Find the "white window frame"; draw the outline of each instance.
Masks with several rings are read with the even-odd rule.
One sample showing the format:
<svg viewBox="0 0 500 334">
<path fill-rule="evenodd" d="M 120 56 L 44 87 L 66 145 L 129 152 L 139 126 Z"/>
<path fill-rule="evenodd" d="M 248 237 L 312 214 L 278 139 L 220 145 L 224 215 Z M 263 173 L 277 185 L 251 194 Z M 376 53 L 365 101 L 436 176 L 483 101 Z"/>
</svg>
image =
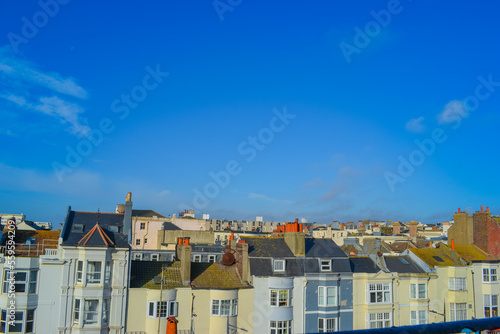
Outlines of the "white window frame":
<svg viewBox="0 0 500 334">
<path fill-rule="evenodd" d="M 337 318 L 318 318 L 318 332 L 321 333 L 333 332 L 337 331 Z"/>
<path fill-rule="evenodd" d="M 81 299 L 77 298 L 74 300 L 73 311 L 73 324 L 78 324 L 80 323 L 81 305 Z"/>
<path fill-rule="evenodd" d="M 331 272 L 331 268 L 332 262 L 331 260 L 320 260 L 320 268 L 322 272 Z"/>
<path fill-rule="evenodd" d="M 5 269 L 3 275 L 2 293 L 7 294 L 9 293 L 9 287 L 10 283 L 9 279 L 11 275 L 12 271 L 14 280 L 15 292 L 17 294 L 36 294 L 37 290 L 37 280 L 38 272 L 35 270 L 12 270 Z M 20 276 L 24 273 L 24 280 L 21 280 L 19 276 Z M 24 292 L 18 290 L 18 286 L 19 288 L 23 287 Z"/>
<path fill-rule="evenodd" d="M 84 326 L 86 324 L 92 325 L 97 324 L 99 321 L 100 303 L 100 299 L 92 299 L 88 298 L 90 299 L 82 299 L 84 300 L 83 305 L 83 317 L 82 317 Z M 95 320 L 93 319 L 88 320 L 89 316 L 95 316 Z M 95 309 L 90 309 L 91 304 L 92 305 L 96 305 Z"/>
<path fill-rule="evenodd" d="M 327 307 L 332 306 L 336 306 L 337 304 L 337 287 L 335 286 L 319 286 L 318 289 L 318 305 Z M 333 303 L 329 303 L 329 299 L 331 300 L 332 297 L 333 299 Z"/>
<path fill-rule="evenodd" d="M 143 258 L 143 254 L 141 253 L 134 253 L 134 257 L 133 260 L 142 260 Z"/>
<path fill-rule="evenodd" d="M 450 317 L 449 321 L 458 321 L 467 320 L 467 303 L 451 303 L 449 304 L 450 308 Z"/>
<path fill-rule="evenodd" d="M 270 324 L 270 333 L 273 334 L 287 334 L 291 333 L 292 324 L 292 320 L 284 321 L 272 321 L 271 319 Z"/>
<path fill-rule="evenodd" d="M 202 259 L 201 255 L 197 254 L 195 255 L 193 255 L 193 262 L 201 262 L 201 257 Z"/>
<path fill-rule="evenodd" d="M 109 310 L 110 306 L 110 299 L 103 299 L 102 308 L 102 325 L 110 323 L 109 322 L 109 318 L 110 314 Z"/>
<path fill-rule="evenodd" d="M 393 326 L 392 321 L 392 312 L 380 312 L 378 313 L 368 313 L 366 314 L 367 322 L 367 329 L 386 328 Z"/>
<path fill-rule="evenodd" d="M 270 306 L 273 307 L 292 307 L 293 295 L 292 289 L 270 289 Z"/>
<path fill-rule="evenodd" d="M 286 264 L 285 260 L 273 260 L 273 271 L 276 272 L 285 272 Z"/>
<path fill-rule="evenodd" d="M 483 275 L 483 283 L 497 283 L 498 281 L 498 272 L 496 268 L 484 268 L 482 269 Z"/>
<path fill-rule="evenodd" d="M 483 295 L 484 311 L 484 316 L 485 318 L 494 317 L 498 317 L 499 313 L 498 312 L 498 296 L 500 295 L 485 295 L 487 294 Z M 487 316 L 487 313 L 489 313 L 489 316 Z"/>
<path fill-rule="evenodd" d="M 165 319 L 170 316 L 177 316 L 178 303 L 174 300 L 175 301 L 154 301 L 148 300 L 147 307 L 147 311 L 146 316 L 149 318 L 156 318 L 160 317 L 161 319 Z"/>
<path fill-rule="evenodd" d="M 159 261 L 160 259 L 160 254 L 152 254 L 151 256 L 151 260 L 154 261 Z"/>
<path fill-rule="evenodd" d="M 76 263 L 76 275 L 75 273 L 76 279 L 76 283 L 83 283 L 83 270 L 84 262 L 80 260 L 79 259 Z"/>
<path fill-rule="evenodd" d="M 223 300 L 213 299 L 211 300 L 210 309 L 210 315 L 213 316 L 219 316 L 223 317 L 236 316 L 238 315 L 238 299 Z M 227 314 L 223 311 L 227 310 Z"/>
<path fill-rule="evenodd" d="M 106 264 L 105 270 L 104 283 L 107 284 L 111 284 L 111 280 L 112 266 L 112 261 L 107 261 Z"/>
<path fill-rule="evenodd" d="M 391 283 L 367 283 L 367 304 L 385 304 L 392 303 L 392 287 Z M 375 301 L 372 302 L 372 294 L 375 298 Z M 381 300 L 378 302 L 380 296 Z"/>
<path fill-rule="evenodd" d="M 410 286 L 410 298 L 413 299 L 426 299 L 427 297 L 427 287 L 425 283 L 411 283 Z M 423 292 L 422 290 L 421 292 L 421 287 L 423 287 Z"/>
<path fill-rule="evenodd" d="M 140 222 L 140 230 L 145 230 L 146 224 L 145 222 Z"/>
<path fill-rule="evenodd" d="M 411 322 L 409 323 L 412 325 L 416 325 L 427 324 L 428 322 L 428 314 L 426 310 L 411 310 L 410 317 Z"/>
<path fill-rule="evenodd" d="M 466 278 L 462 277 L 450 277 L 449 280 L 449 290 L 452 291 L 467 291 L 467 282 Z"/>
<path fill-rule="evenodd" d="M 101 261 L 88 261 L 87 264 L 87 273 L 86 271 L 87 284 L 101 284 L 102 280 L 102 272 L 103 262 Z M 93 270 L 91 271 L 92 265 L 91 267 L 91 263 L 93 263 Z M 97 264 L 98 264 L 99 269 L 95 269 Z"/>
<path fill-rule="evenodd" d="M 209 264 L 211 262 L 216 262 L 216 255 L 208 255 L 208 260 Z"/>
</svg>

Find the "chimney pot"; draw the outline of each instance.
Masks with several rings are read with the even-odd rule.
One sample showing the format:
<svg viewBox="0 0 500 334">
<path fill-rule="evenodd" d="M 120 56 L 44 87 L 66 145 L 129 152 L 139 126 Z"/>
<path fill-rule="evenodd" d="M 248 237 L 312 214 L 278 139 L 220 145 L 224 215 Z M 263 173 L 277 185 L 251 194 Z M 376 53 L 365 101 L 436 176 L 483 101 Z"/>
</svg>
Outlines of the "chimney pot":
<svg viewBox="0 0 500 334">
<path fill-rule="evenodd" d="M 458 213 L 461 213 L 461 208 L 458 208 Z"/>
<path fill-rule="evenodd" d="M 295 221 L 295 223 L 298 223 L 298 218 L 296 218 Z"/>
<path fill-rule="evenodd" d="M 183 243 L 183 238 L 179 237 L 178 240 L 178 245 L 182 245 Z"/>
<path fill-rule="evenodd" d="M 451 250 L 455 251 L 453 250 L 455 250 L 455 243 L 453 238 L 451 241 Z"/>
<path fill-rule="evenodd" d="M 481 205 L 481 212 L 484 212 L 484 207 L 485 206 Z"/>
<path fill-rule="evenodd" d="M 299 224 L 299 232 L 303 232 L 303 224 L 301 224 L 303 223 Z"/>
<path fill-rule="evenodd" d="M 184 238 L 184 244 L 185 246 L 189 246 L 190 244 L 190 238 Z"/>
<path fill-rule="evenodd" d="M 490 211 L 488 206 L 487 209 L 488 214 Z"/>
</svg>

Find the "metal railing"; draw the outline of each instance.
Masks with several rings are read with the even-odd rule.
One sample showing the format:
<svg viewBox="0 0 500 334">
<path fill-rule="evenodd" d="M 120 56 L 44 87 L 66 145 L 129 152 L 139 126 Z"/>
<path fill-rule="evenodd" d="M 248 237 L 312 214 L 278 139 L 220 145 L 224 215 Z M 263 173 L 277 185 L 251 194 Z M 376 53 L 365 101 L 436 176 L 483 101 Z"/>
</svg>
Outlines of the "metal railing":
<svg viewBox="0 0 500 334">
<path fill-rule="evenodd" d="M 43 239 L 42 242 L 34 243 L 18 243 L 14 244 L 15 248 L 15 255 L 21 257 L 38 257 L 41 255 L 57 255 L 58 239 Z M 9 255 L 7 246 L 0 246 L 0 252 L 7 256 Z"/>
</svg>

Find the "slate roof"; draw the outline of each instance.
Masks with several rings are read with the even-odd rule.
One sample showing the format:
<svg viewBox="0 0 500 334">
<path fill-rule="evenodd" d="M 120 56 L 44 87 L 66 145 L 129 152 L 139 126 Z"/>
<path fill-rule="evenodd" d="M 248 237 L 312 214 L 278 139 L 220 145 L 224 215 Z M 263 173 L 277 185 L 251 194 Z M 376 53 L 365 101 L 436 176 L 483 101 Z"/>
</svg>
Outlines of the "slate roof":
<svg viewBox="0 0 500 334">
<path fill-rule="evenodd" d="M 285 268 L 285 272 L 273 272 L 273 260 L 270 258 L 250 258 L 250 271 L 251 275 L 258 276 L 290 277 L 299 276 L 304 276 L 304 259 L 294 258 L 286 259 Z"/>
<path fill-rule="evenodd" d="M 425 271 L 413 261 L 411 259 L 409 256 L 384 256 L 387 267 L 391 272 L 404 273 L 425 273 Z"/>
<path fill-rule="evenodd" d="M 332 261 L 331 272 L 324 272 L 320 270 L 319 258 L 295 257 L 297 258 L 285 258 L 285 272 L 273 272 L 273 259 L 267 258 L 250 258 L 250 271 L 252 275 L 257 276 L 287 277 L 304 276 L 304 274 L 325 274 L 334 273 L 332 274 L 341 273 L 351 273 L 351 269 L 348 257 L 341 259 L 333 259 Z"/>
<path fill-rule="evenodd" d="M 305 240 L 305 257 L 327 258 L 338 257 L 342 258 L 346 258 L 347 256 L 337 244 L 333 240 L 329 239 L 307 238 Z"/>
<path fill-rule="evenodd" d="M 163 225 L 163 230 L 181 230 L 181 228 L 180 228 L 176 225 L 170 222 L 164 222 Z"/>
<path fill-rule="evenodd" d="M 247 242 L 249 246 L 249 257 L 270 257 L 279 258 L 290 257 L 294 257 L 294 255 L 285 242 L 283 238 L 269 237 L 246 237 L 240 238 Z"/>
<path fill-rule="evenodd" d="M 371 260 L 368 256 L 363 256 L 361 257 L 349 257 L 350 266 L 353 273 L 376 273 L 380 271 L 381 269 L 377 266 L 375 262 Z"/>
<path fill-rule="evenodd" d="M 227 266 L 220 263 L 191 263 L 191 287 L 194 288 L 227 289 L 236 289 L 249 287 L 249 285 L 241 281 L 240 275 L 237 271 L 236 265 Z"/>
<path fill-rule="evenodd" d="M 166 218 L 166 217 L 158 213 L 153 210 L 134 210 L 133 208 L 132 212 L 132 216 L 135 217 L 152 217 L 156 216 L 158 218 Z"/>
<path fill-rule="evenodd" d="M 217 245 L 197 244 L 191 244 L 192 250 L 192 252 L 209 252 L 213 253 L 215 252 L 224 253 L 225 251 L 225 246 Z"/>
<path fill-rule="evenodd" d="M 113 213 L 82 212 L 79 211 L 69 211 L 61 235 L 63 240 L 62 245 L 65 246 L 78 246 L 83 237 L 96 225 L 97 219 L 99 220 L 99 225 L 107 236 L 108 236 L 115 247 L 128 247 L 128 239 L 126 235 L 122 233 L 123 229 L 123 214 Z M 88 247 L 108 247 L 99 233 L 94 233 L 85 246 Z M 110 226 L 116 226 L 119 232 L 112 232 L 109 230 Z M 79 225 L 83 225 L 83 230 L 78 229 Z"/>
<path fill-rule="evenodd" d="M 131 260 L 130 287 L 133 288 L 141 288 L 158 289 L 162 288 L 161 282 L 157 278 L 161 277 L 162 267 L 165 267 L 164 276 L 163 289 L 172 289 L 183 286 L 180 271 L 180 261 L 171 262 L 155 261 L 139 261 Z"/>
</svg>

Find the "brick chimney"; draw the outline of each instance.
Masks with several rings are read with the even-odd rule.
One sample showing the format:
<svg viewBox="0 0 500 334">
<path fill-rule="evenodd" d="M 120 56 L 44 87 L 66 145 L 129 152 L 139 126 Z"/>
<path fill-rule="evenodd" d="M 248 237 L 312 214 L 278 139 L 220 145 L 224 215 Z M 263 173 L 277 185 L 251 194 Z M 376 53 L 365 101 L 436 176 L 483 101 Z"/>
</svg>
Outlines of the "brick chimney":
<svg viewBox="0 0 500 334">
<path fill-rule="evenodd" d="M 296 219 L 295 223 L 286 223 L 286 231 L 284 235 L 284 241 L 288 246 L 295 256 L 305 256 L 305 235 L 303 232 L 299 232 L 299 228 L 298 219 Z"/>
<path fill-rule="evenodd" d="M 237 269 L 243 282 L 250 282 L 251 278 L 250 272 L 250 268 L 248 250 L 248 245 L 244 240 L 240 240 L 236 245 L 235 259 L 236 263 Z"/>
<path fill-rule="evenodd" d="M 188 285 L 190 281 L 191 263 L 191 251 L 192 249 L 190 245 L 190 238 L 179 238 L 176 247 L 176 255 L 181 264 L 181 279 L 184 285 Z"/>
<path fill-rule="evenodd" d="M 393 234 L 397 235 L 401 233 L 401 224 L 398 222 L 394 222 L 393 227 Z"/>
<path fill-rule="evenodd" d="M 412 221 L 411 220 L 409 229 L 410 231 L 410 237 L 415 238 L 417 237 L 418 233 L 418 223 L 416 221 Z"/>
</svg>

